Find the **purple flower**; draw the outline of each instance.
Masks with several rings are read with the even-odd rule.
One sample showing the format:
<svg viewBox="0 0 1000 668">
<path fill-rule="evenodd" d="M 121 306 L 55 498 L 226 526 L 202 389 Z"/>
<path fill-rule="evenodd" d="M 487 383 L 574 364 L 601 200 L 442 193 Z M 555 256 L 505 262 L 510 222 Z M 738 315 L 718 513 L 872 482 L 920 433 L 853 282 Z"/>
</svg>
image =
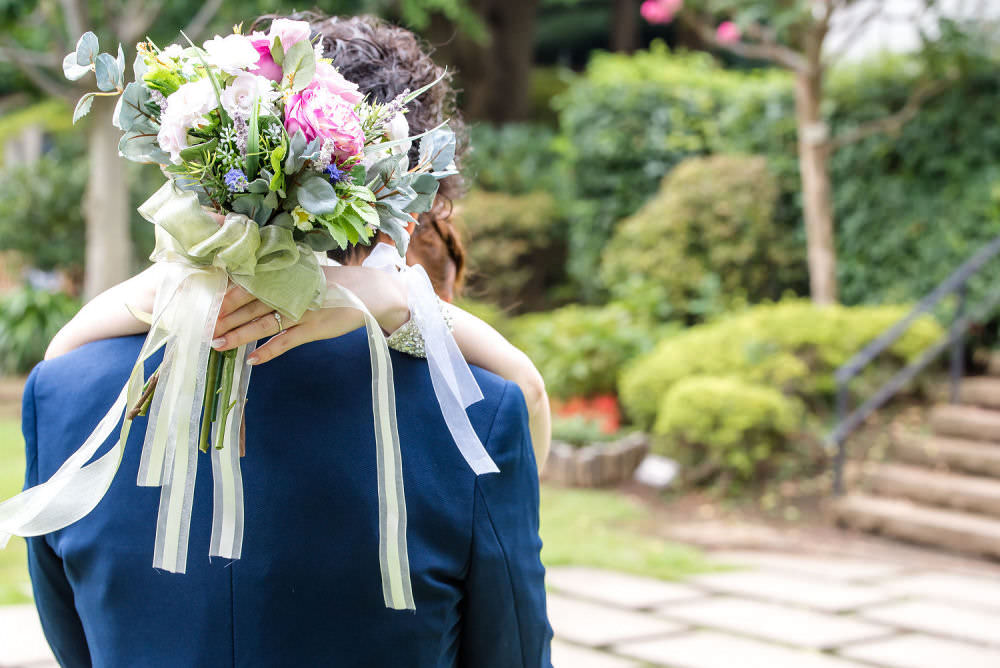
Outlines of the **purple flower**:
<svg viewBox="0 0 1000 668">
<path fill-rule="evenodd" d="M 246 192 L 249 184 L 245 173 L 239 169 L 232 169 L 224 175 L 225 183 L 230 192 L 237 193 Z"/>
<path fill-rule="evenodd" d="M 336 183 L 344 179 L 348 173 L 344 170 L 339 169 L 335 163 L 331 163 L 326 167 L 324 171 L 329 177 L 331 182 Z"/>
</svg>

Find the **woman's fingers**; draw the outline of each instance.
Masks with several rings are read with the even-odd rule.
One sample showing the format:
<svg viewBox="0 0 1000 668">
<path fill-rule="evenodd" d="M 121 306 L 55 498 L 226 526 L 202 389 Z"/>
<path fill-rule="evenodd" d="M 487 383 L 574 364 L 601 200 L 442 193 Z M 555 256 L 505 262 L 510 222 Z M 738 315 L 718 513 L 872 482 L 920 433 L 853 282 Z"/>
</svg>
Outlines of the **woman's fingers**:
<svg viewBox="0 0 1000 668">
<path fill-rule="evenodd" d="M 280 335 L 272 337 L 269 341 L 257 348 L 248 358 L 248 362 L 255 365 L 264 363 L 273 359 L 293 348 L 315 340 L 318 338 L 311 333 L 311 328 L 306 326 L 296 326 L 290 328 Z"/>
<path fill-rule="evenodd" d="M 299 323 L 282 320 L 279 328 L 279 320 L 274 317 L 273 310 L 270 314 L 264 315 L 244 325 L 226 333 L 212 342 L 213 347 L 219 350 L 228 350 L 270 336 L 278 334 L 281 329 L 289 329 Z"/>
<path fill-rule="evenodd" d="M 225 316 L 256 300 L 256 298 L 238 285 L 233 284 L 229 288 L 224 297 L 220 311 L 220 316 Z"/>
<path fill-rule="evenodd" d="M 259 301 L 255 300 L 227 314 L 220 315 L 215 328 L 214 335 L 216 337 L 224 338 L 227 333 L 273 311 L 271 307 Z"/>
</svg>

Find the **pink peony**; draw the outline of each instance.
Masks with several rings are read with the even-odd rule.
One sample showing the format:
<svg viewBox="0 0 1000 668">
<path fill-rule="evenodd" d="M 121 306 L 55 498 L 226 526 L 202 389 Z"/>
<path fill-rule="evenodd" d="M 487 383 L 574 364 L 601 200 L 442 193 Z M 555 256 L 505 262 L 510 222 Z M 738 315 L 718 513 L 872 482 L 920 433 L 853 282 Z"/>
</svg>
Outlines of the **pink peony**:
<svg viewBox="0 0 1000 668">
<path fill-rule="evenodd" d="M 719 43 L 726 44 L 732 44 L 738 42 L 741 37 L 741 32 L 738 26 L 731 21 L 725 21 L 718 26 L 716 33 L 716 38 Z"/>
<path fill-rule="evenodd" d="M 640 12 L 644 19 L 650 23 L 655 24 L 664 24 L 669 23 L 673 20 L 675 15 L 683 7 L 683 0 L 645 0 L 640 7 Z"/>
<path fill-rule="evenodd" d="M 310 85 L 324 88 L 330 93 L 339 97 L 354 107 L 364 99 L 364 95 L 360 93 L 358 84 L 346 80 L 330 63 L 317 62 L 314 78 Z"/>
<path fill-rule="evenodd" d="M 254 73 L 276 82 L 281 80 L 283 73 L 282 68 L 276 63 L 271 55 L 271 39 L 262 33 L 256 32 L 251 35 L 251 42 L 259 56 Z"/>
<path fill-rule="evenodd" d="M 338 164 L 363 152 L 365 138 L 360 120 L 354 110 L 354 105 L 315 82 L 308 87 L 292 95 L 285 104 L 285 127 L 290 136 L 301 130 L 308 142 L 318 137 L 324 140 L 330 139 L 333 144 L 333 153 Z"/>
<path fill-rule="evenodd" d="M 310 27 L 308 22 L 285 19 L 275 19 L 271 24 L 268 36 L 273 40 L 274 37 L 279 37 L 283 48 L 286 52 L 291 46 L 300 41 L 310 39 Z"/>
</svg>

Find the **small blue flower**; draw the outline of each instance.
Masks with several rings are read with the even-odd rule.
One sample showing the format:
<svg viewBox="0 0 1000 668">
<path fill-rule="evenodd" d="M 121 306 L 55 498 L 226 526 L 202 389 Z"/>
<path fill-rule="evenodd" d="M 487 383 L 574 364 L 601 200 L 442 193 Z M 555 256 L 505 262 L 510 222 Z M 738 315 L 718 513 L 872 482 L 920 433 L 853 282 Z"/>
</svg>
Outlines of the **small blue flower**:
<svg viewBox="0 0 1000 668">
<path fill-rule="evenodd" d="M 224 175 L 225 183 L 230 192 L 239 193 L 246 192 L 249 184 L 245 174 L 241 169 L 232 169 Z"/>
<path fill-rule="evenodd" d="M 332 163 L 326 167 L 325 172 L 329 176 L 331 183 L 336 183 L 344 179 L 348 173 L 344 170 L 339 169 L 335 163 Z"/>
</svg>

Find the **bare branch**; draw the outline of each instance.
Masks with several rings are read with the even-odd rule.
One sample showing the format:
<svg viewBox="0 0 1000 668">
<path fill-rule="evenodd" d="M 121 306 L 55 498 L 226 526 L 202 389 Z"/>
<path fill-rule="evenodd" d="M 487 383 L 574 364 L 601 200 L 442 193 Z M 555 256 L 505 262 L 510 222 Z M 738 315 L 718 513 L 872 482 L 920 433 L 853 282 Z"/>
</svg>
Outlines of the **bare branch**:
<svg viewBox="0 0 1000 668">
<path fill-rule="evenodd" d="M 28 52 L 21 49 L 11 48 L 4 45 L 3 50 L 11 56 L 11 61 L 23 72 L 25 76 L 41 90 L 50 96 L 59 97 L 72 101 L 73 96 L 71 86 L 62 84 L 43 72 L 36 64 Z"/>
<path fill-rule="evenodd" d="M 30 50 L 11 45 L 9 46 L 5 45 L 0 47 L 0 62 L 5 62 L 16 63 L 21 59 L 29 60 L 43 67 L 61 68 L 62 58 L 55 53 Z"/>
<path fill-rule="evenodd" d="M 222 4 L 222 0 L 207 0 L 192 19 L 184 30 L 184 33 L 193 41 L 198 39 L 201 34 L 216 15 Z"/>
<path fill-rule="evenodd" d="M 712 27 L 686 12 L 680 15 L 681 20 L 696 33 L 703 42 L 716 48 L 728 51 L 741 57 L 772 62 L 794 71 L 803 72 L 808 72 L 811 68 L 806 58 L 798 52 L 774 42 L 750 43 L 743 42 L 725 43 L 719 41 Z"/>
<path fill-rule="evenodd" d="M 141 38 L 149 29 L 162 9 L 162 4 L 158 2 L 152 2 L 148 0 L 131 0 L 123 10 L 118 31 L 120 41 L 131 44 Z"/>
<path fill-rule="evenodd" d="M 902 108 L 898 111 L 888 116 L 865 123 L 830 139 L 827 147 L 832 151 L 875 135 L 885 133 L 893 134 L 898 132 L 918 114 L 925 102 L 943 92 L 954 83 L 957 77 L 951 77 L 930 82 L 916 88 Z"/>
<path fill-rule="evenodd" d="M 829 65 L 842 57 L 861 32 L 873 21 L 880 17 L 883 13 L 884 7 L 881 2 L 875 2 L 869 10 L 864 13 L 857 19 L 851 22 L 850 27 L 845 31 L 840 31 L 839 28 L 837 33 L 840 43 L 836 45 L 834 49 L 825 56 L 824 62 Z M 836 27 L 836 23 L 832 23 L 831 28 Z M 840 10 L 846 12 L 846 9 Z"/>
</svg>

